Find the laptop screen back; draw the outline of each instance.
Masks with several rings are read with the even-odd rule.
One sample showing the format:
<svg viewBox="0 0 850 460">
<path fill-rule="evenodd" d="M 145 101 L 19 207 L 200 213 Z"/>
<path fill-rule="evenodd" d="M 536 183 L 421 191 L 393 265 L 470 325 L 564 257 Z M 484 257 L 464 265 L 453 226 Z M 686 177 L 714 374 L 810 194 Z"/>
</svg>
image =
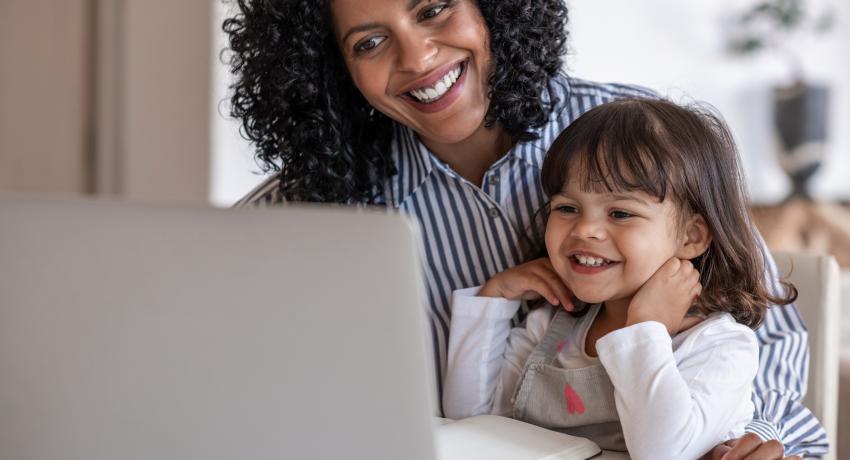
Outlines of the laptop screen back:
<svg viewBox="0 0 850 460">
<path fill-rule="evenodd" d="M 0 201 L 0 458 L 17 460 L 180 459 L 184 460 L 338 458 L 433 459 L 430 429 L 434 400 L 424 326 L 424 306 L 414 232 L 402 216 L 334 209 L 227 210 L 133 206 L 112 203 Z"/>
</svg>

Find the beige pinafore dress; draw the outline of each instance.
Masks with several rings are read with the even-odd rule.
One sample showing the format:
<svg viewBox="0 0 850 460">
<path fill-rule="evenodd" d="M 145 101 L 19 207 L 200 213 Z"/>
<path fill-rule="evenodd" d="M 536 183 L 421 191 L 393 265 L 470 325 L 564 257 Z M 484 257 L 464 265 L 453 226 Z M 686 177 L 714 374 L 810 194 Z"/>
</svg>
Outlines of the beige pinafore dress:
<svg viewBox="0 0 850 460">
<path fill-rule="evenodd" d="M 571 435 L 588 438 L 605 450 L 627 451 L 615 403 L 613 385 L 604 367 L 600 363 L 577 369 L 567 369 L 556 366 L 556 359 L 561 347 L 562 339 L 578 331 L 586 331 L 598 313 L 599 306 L 595 305 L 582 317 L 571 317 L 565 310 L 558 308 L 541 341 L 527 361 L 512 398 L 513 418 Z"/>
</svg>

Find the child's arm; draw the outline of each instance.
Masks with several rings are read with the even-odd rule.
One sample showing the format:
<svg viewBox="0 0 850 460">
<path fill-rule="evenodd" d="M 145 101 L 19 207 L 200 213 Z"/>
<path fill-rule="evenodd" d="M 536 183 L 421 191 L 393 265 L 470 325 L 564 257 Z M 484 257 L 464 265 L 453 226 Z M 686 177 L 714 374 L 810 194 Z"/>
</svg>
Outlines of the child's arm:
<svg viewBox="0 0 850 460">
<path fill-rule="evenodd" d="M 446 416 L 455 419 L 482 414 L 511 415 L 510 398 L 528 357 L 539 342 L 551 318 L 552 312 L 548 307 L 530 312 L 524 327 L 511 330 L 511 321 L 520 306 L 520 299 L 540 297 L 542 292 L 553 298 L 569 298 L 568 292 L 557 277 L 553 278 L 546 272 L 551 266 L 546 259 L 539 259 L 495 275 L 484 287 L 455 291 L 452 298 L 452 317 L 449 336 L 447 369 L 443 389 L 443 409 Z"/>
<path fill-rule="evenodd" d="M 521 302 L 502 298 L 476 297 L 477 288 L 454 291 L 452 303 L 452 321 L 450 327 L 447 368 L 443 389 L 443 409 L 447 418 L 457 419 L 484 414 L 511 416 L 510 398 L 528 357 L 536 346 L 551 317 L 551 309 L 539 309 L 531 312 L 524 327 L 511 328 L 511 321 Z"/>
<path fill-rule="evenodd" d="M 727 316 L 711 318 L 705 323 L 683 333 L 687 335 L 674 356 L 671 338 L 665 326 L 655 321 L 645 322 L 615 331 L 597 341 L 597 352 L 615 387 L 615 398 L 627 446 L 632 458 L 697 458 L 728 438 L 733 427 L 742 428 L 752 414 L 751 394 L 752 382 L 758 368 L 758 345 L 754 333 Z"/>
</svg>

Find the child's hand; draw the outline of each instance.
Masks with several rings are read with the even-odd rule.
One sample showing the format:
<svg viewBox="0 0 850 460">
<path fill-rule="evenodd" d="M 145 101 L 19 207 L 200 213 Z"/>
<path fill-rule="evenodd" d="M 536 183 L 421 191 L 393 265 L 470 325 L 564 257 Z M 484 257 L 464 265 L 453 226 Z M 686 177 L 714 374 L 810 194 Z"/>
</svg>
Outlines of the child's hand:
<svg viewBox="0 0 850 460">
<path fill-rule="evenodd" d="M 636 293 L 630 302 L 627 319 L 626 326 L 648 321 L 657 321 L 665 325 L 671 335 L 678 333 L 682 326 L 684 317 L 694 301 L 700 294 L 702 287 L 699 281 L 700 275 L 689 260 L 680 260 L 674 257 L 665 262 Z"/>
<path fill-rule="evenodd" d="M 502 297 L 512 300 L 535 300 L 544 297 L 551 305 L 561 305 L 568 310 L 573 310 L 572 294 L 557 274 L 548 258 L 540 258 L 504 271 L 493 276 L 479 291 L 478 296 L 485 297 Z"/>
</svg>

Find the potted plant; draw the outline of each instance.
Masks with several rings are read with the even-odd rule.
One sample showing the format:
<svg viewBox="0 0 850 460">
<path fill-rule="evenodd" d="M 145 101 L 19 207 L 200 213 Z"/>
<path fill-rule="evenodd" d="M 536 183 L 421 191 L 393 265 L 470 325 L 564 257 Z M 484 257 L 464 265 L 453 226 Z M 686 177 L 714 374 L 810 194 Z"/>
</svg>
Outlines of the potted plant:
<svg viewBox="0 0 850 460">
<path fill-rule="evenodd" d="M 817 14 L 812 13 L 805 0 L 763 0 L 741 14 L 735 22 L 729 46 L 732 53 L 740 55 L 752 55 L 764 52 L 778 53 L 786 63 L 790 77 L 787 84 L 774 88 L 773 93 L 774 119 L 778 141 L 780 165 L 792 180 L 792 190 L 789 197 L 810 198 L 806 184 L 821 165 L 827 139 L 829 100 L 829 89 L 824 85 L 813 83 L 806 78 L 799 49 L 795 44 L 804 39 L 823 35 L 832 29 L 835 15 L 833 9 L 825 9 Z"/>
</svg>

